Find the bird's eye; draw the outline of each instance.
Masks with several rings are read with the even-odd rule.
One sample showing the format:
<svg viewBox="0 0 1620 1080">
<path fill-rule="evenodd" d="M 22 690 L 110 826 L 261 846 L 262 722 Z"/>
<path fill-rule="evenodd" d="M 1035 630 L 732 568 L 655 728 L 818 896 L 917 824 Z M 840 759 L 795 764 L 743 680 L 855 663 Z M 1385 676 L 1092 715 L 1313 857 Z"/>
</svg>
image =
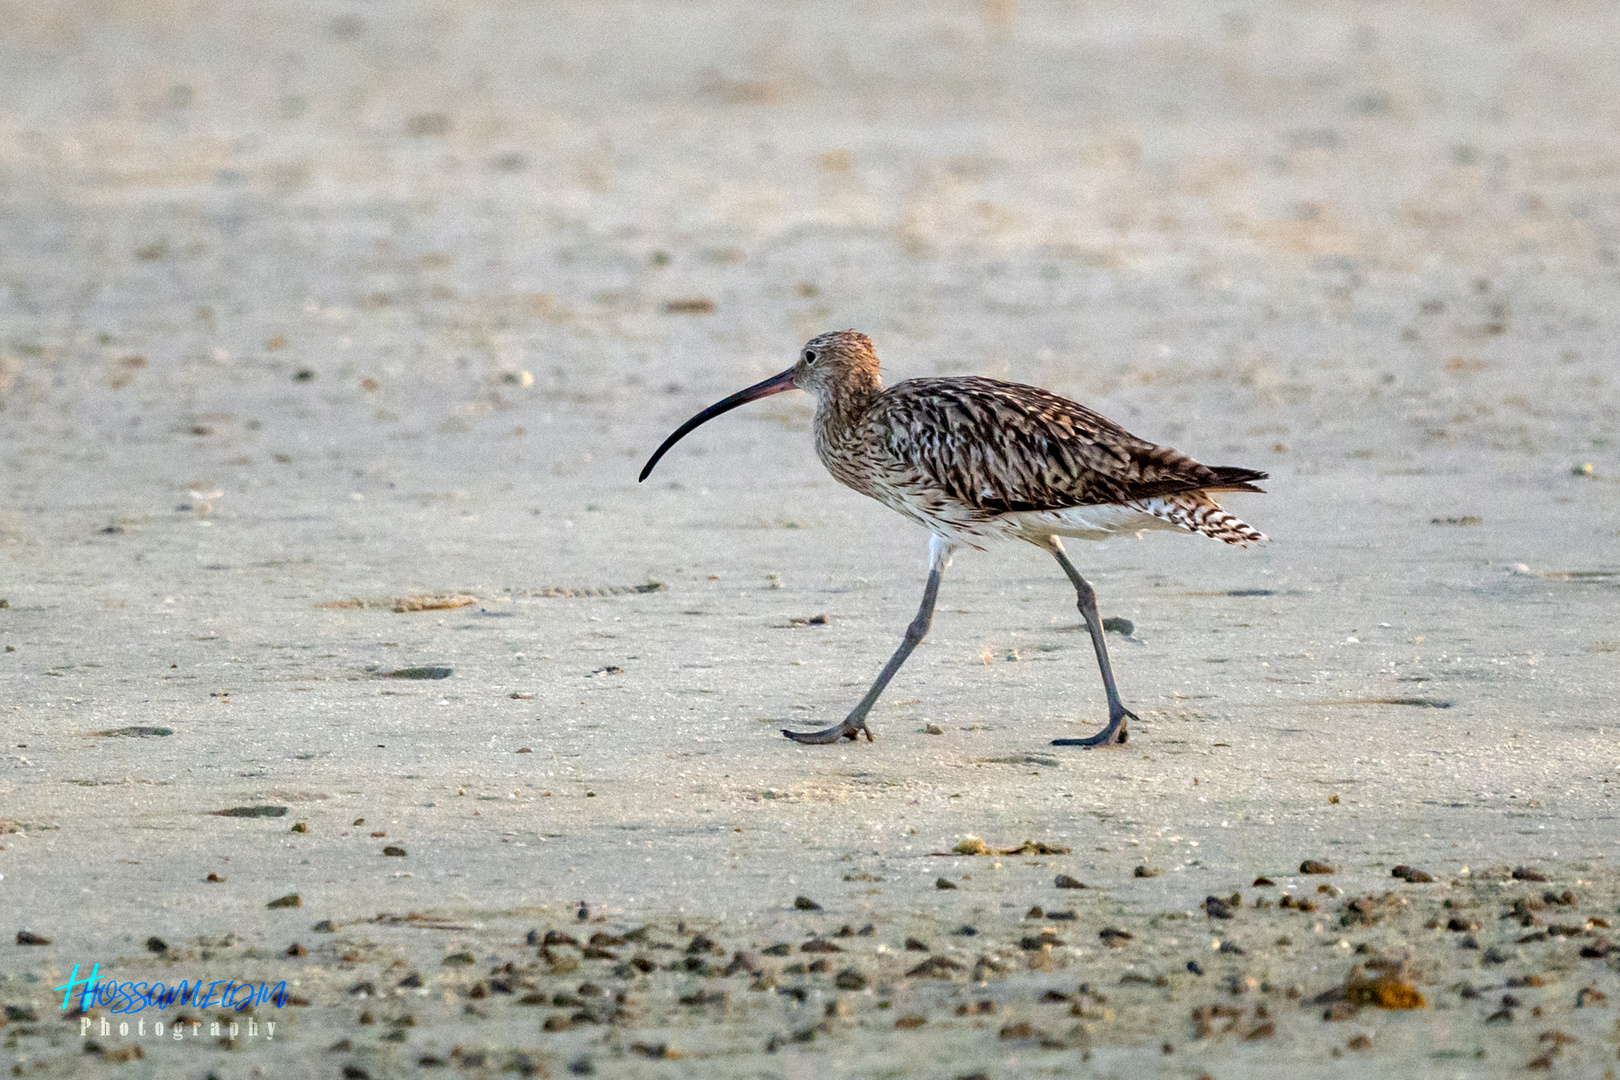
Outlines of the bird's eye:
<svg viewBox="0 0 1620 1080">
<path fill-rule="evenodd" d="M 814 364 L 818 357 L 818 355 L 815 350 L 808 349 L 804 351 L 803 357 L 805 364 Z"/>
</svg>

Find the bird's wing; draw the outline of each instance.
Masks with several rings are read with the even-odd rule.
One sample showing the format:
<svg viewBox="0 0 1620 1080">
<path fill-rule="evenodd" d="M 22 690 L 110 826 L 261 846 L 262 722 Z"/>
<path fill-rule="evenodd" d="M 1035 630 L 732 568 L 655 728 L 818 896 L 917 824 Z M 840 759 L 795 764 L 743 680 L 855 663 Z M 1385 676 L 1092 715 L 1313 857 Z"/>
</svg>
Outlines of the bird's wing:
<svg viewBox="0 0 1620 1080">
<path fill-rule="evenodd" d="M 1207 467 L 1176 451 L 1146 442 L 1084 406 L 1036 387 L 979 377 L 908 380 L 882 392 L 866 413 L 866 440 L 880 453 L 891 484 L 936 492 L 966 507 L 989 514 L 1060 509 L 1074 506 L 1117 503 L 1193 490 L 1260 490 L 1251 484 L 1266 475 L 1246 468 Z"/>
</svg>

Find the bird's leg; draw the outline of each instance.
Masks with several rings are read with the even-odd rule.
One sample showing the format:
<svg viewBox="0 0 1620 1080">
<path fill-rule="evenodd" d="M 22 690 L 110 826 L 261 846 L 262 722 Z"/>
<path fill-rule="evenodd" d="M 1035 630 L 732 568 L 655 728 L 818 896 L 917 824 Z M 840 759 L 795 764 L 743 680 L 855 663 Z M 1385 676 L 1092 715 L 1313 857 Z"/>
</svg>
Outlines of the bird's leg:
<svg viewBox="0 0 1620 1080">
<path fill-rule="evenodd" d="M 873 737 L 865 722 L 868 713 L 892 678 L 929 630 L 943 571 L 950 561 L 954 546 L 935 535 L 930 542 L 930 571 L 920 607 L 905 633 L 902 642 L 861 700 L 842 723 L 819 731 L 800 733 L 783 729 L 783 735 L 798 742 L 808 744 L 824 744 L 836 742 L 840 737 L 856 741 L 862 732 L 870 743 Z"/>
<path fill-rule="evenodd" d="M 1078 608 L 1090 635 L 1103 681 L 1109 709 L 1109 723 L 1102 732 L 1084 739 L 1058 739 L 1051 743 L 1056 746 L 1094 746 L 1125 743 L 1129 735 L 1125 719 L 1140 720 L 1137 716 L 1124 707 L 1117 692 L 1106 647 L 1102 625 L 1096 606 L 1094 590 L 1083 578 L 1068 559 L 1058 537 L 1047 537 L 1046 545 L 1060 564 L 1076 590 Z"/>
</svg>

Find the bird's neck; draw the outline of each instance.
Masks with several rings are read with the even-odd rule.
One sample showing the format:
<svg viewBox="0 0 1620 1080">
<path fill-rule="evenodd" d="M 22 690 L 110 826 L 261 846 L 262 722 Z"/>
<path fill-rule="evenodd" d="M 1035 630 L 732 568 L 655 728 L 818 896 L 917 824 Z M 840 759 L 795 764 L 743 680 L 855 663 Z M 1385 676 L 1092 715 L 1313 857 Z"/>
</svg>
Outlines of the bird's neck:
<svg viewBox="0 0 1620 1080">
<path fill-rule="evenodd" d="M 878 387 L 867 390 L 819 397 L 814 422 L 814 441 L 817 455 L 835 479 L 857 491 L 871 495 L 869 470 L 861 466 L 869 447 L 864 446 L 862 437 L 864 417 L 878 393 Z"/>
<path fill-rule="evenodd" d="M 845 388 L 818 394 L 815 422 L 819 439 L 828 442 L 838 442 L 851 437 L 880 388 Z"/>
</svg>

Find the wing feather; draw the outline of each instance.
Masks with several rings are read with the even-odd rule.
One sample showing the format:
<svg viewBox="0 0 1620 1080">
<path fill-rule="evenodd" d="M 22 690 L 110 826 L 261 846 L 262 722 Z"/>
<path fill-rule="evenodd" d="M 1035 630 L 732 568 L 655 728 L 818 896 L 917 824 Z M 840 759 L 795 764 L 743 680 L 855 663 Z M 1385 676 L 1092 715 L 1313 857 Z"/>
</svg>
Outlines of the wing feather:
<svg viewBox="0 0 1620 1080">
<path fill-rule="evenodd" d="M 1035 387 L 980 377 L 908 380 L 883 391 L 864 416 L 868 445 L 879 447 L 887 482 L 904 489 L 935 493 L 985 515 L 1120 503 L 1197 490 L 1260 490 L 1252 482 L 1266 478 L 1264 472 L 1236 467 L 1207 467 L 1172 449 L 1151 444 L 1082 405 Z"/>
</svg>

